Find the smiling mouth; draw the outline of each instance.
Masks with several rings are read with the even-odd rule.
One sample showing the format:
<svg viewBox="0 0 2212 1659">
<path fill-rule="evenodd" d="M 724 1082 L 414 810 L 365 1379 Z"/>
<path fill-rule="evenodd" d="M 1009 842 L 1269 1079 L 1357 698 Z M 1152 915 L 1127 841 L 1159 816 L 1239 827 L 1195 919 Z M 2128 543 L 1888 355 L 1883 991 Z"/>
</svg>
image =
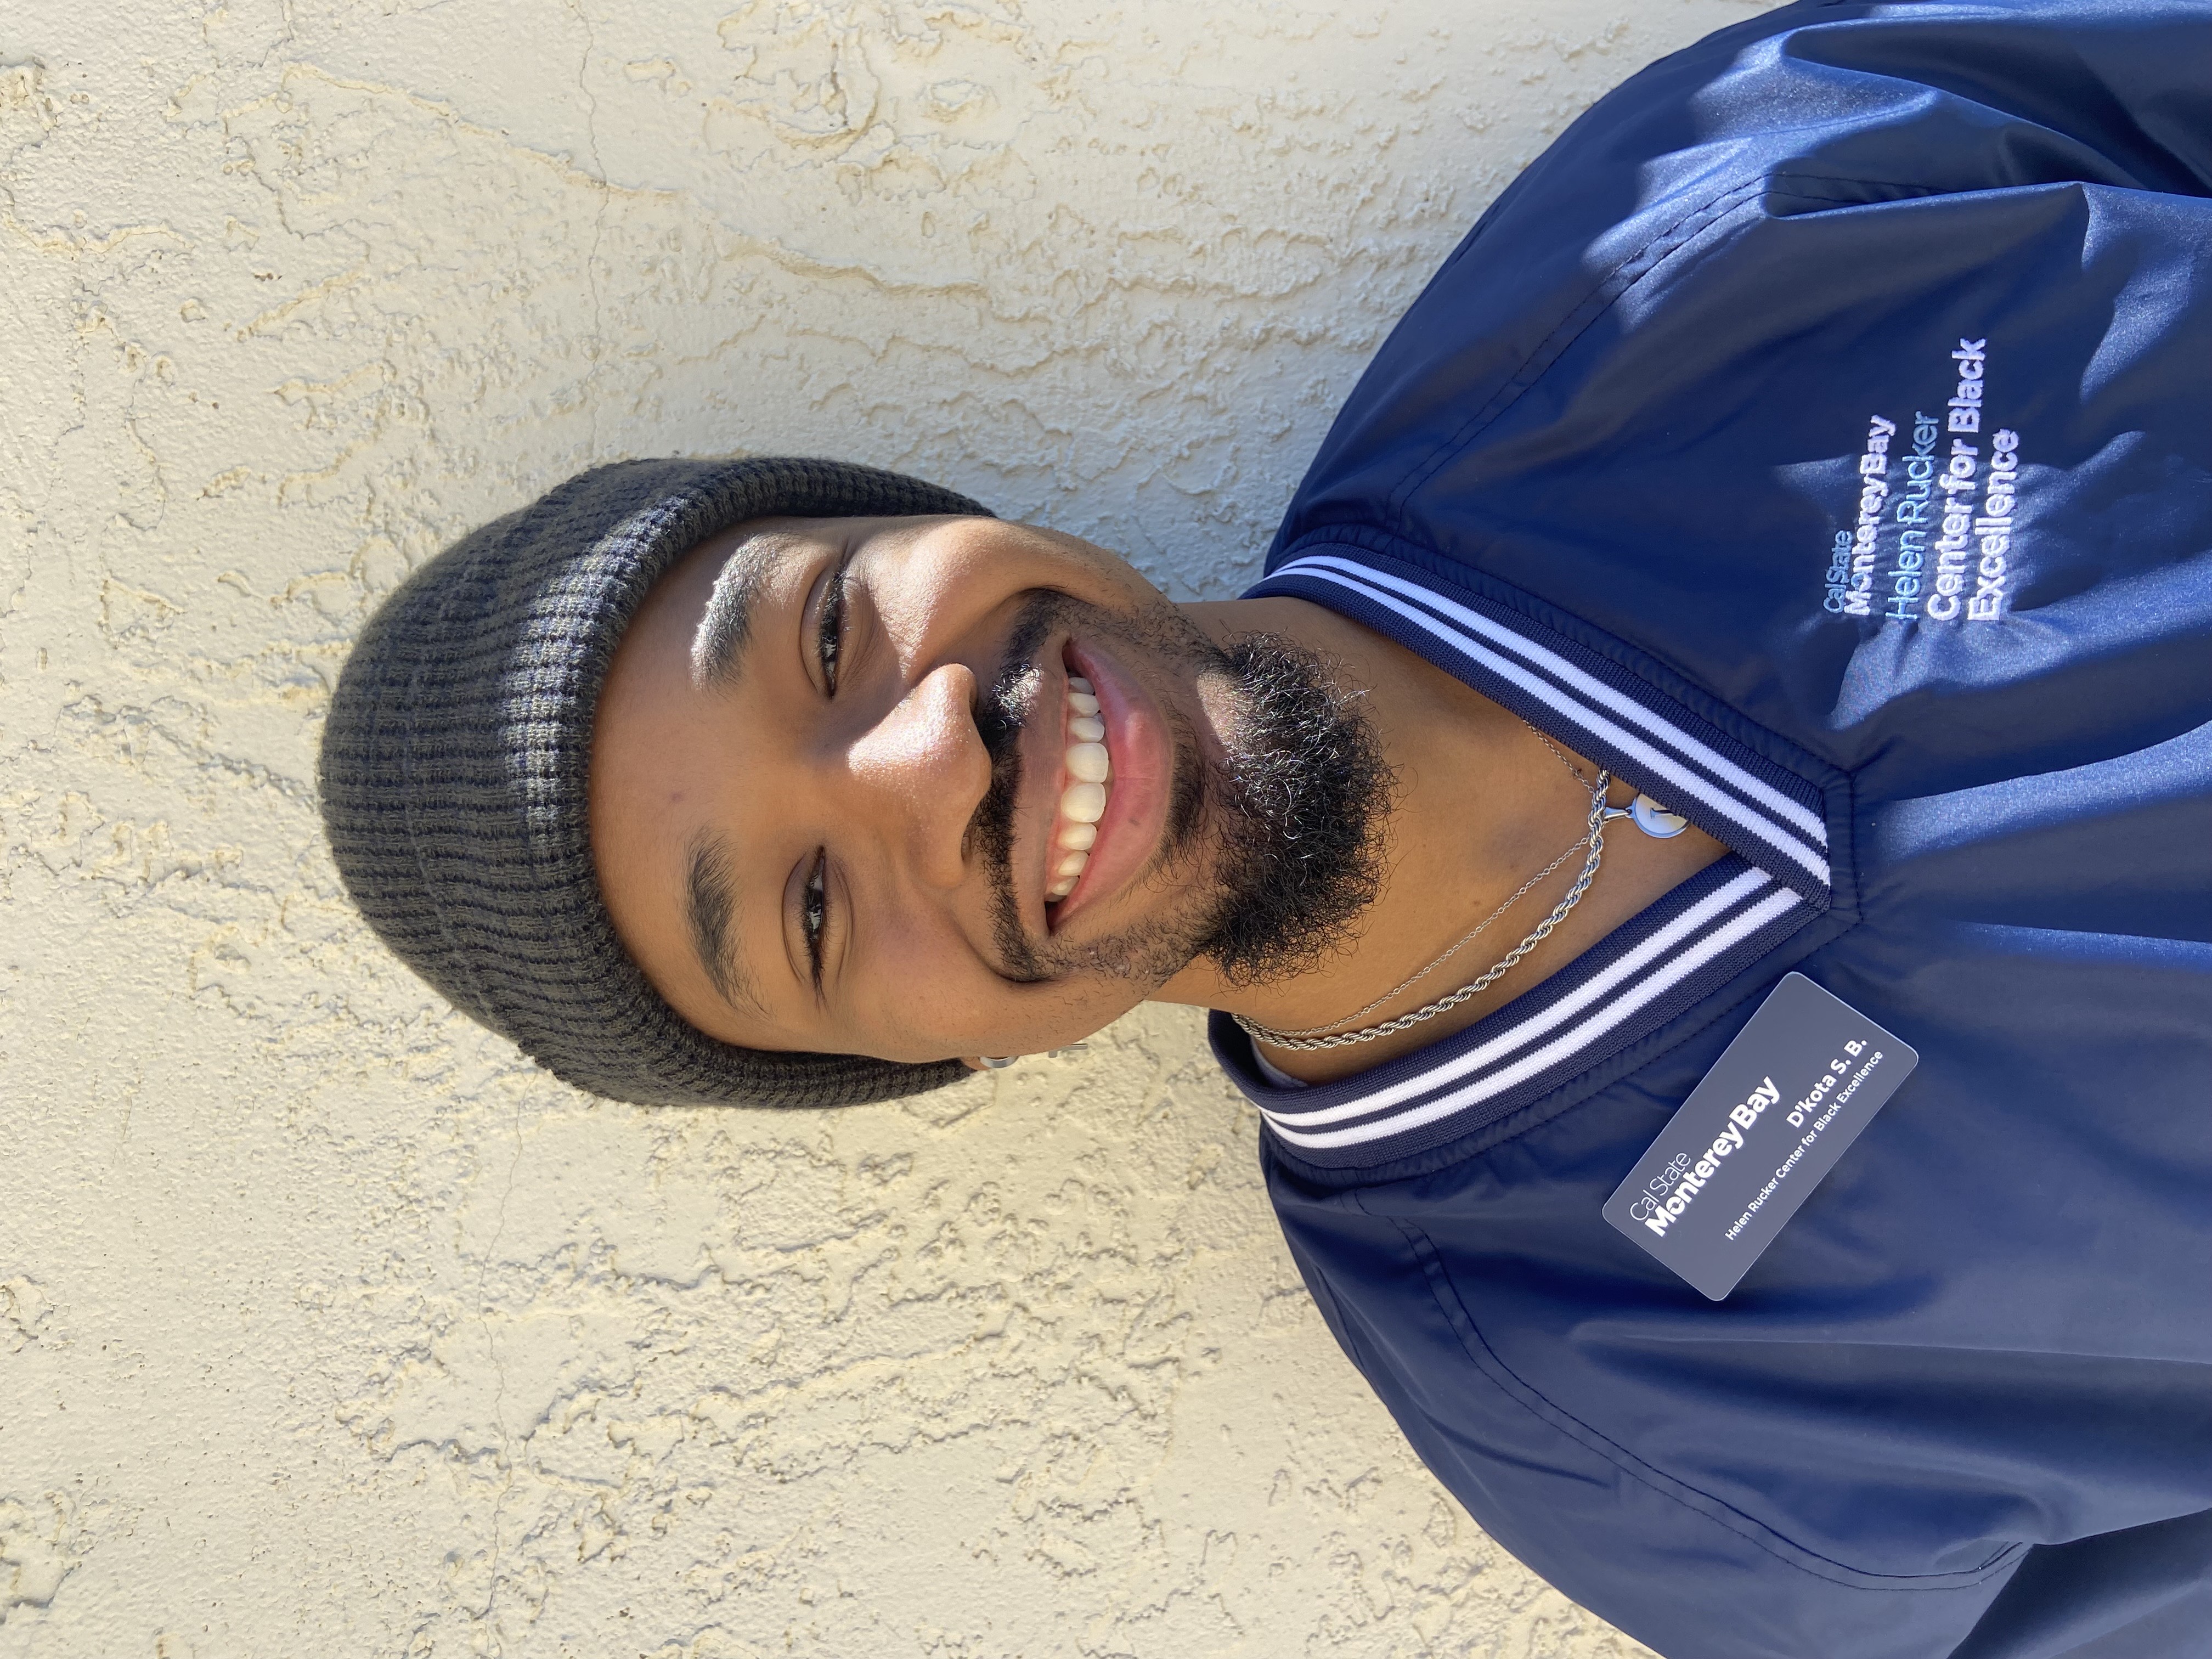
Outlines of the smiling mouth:
<svg viewBox="0 0 2212 1659">
<path fill-rule="evenodd" d="M 1051 869 L 1045 896 L 1048 906 L 1056 905 L 1073 890 L 1086 869 L 1109 800 L 1112 778 L 1111 759 L 1105 742 L 1106 728 L 1093 685 L 1086 678 L 1070 674 L 1065 696 L 1062 770 L 1064 782 L 1051 832 Z"/>
</svg>

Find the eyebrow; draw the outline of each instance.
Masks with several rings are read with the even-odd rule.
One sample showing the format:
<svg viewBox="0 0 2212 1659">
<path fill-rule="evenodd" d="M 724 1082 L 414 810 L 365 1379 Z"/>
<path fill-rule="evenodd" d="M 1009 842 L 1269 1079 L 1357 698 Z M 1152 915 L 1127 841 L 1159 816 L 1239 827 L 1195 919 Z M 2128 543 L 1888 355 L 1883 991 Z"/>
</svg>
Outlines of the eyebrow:
<svg viewBox="0 0 2212 1659">
<path fill-rule="evenodd" d="M 742 1004 L 764 1020 L 768 1018 L 757 994 L 733 952 L 734 913 L 734 883 L 726 844 L 719 837 L 702 834 L 690 846 L 686 878 L 686 913 L 694 953 L 720 995 L 734 1006 Z"/>
<path fill-rule="evenodd" d="M 696 689 L 727 684 L 737 676 L 750 636 L 750 624 L 754 605 L 782 552 L 797 538 L 781 532 L 760 532 L 750 537 L 729 555 L 718 574 L 695 632 L 690 652 L 692 681 Z"/>
</svg>

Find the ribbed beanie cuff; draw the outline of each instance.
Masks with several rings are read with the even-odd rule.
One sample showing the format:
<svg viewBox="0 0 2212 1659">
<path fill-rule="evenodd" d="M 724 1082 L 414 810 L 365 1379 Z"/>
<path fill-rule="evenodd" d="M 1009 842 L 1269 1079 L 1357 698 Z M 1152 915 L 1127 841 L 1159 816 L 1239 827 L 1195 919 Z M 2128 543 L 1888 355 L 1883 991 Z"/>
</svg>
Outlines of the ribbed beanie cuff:
<svg viewBox="0 0 2212 1659">
<path fill-rule="evenodd" d="M 319 778 L 325 829 L 348 892 L 385 944 L 459 1009 L 511 1040 L 562 1079 L 598 1096 L 643 1104 L 848 1105 L 927 1091 L 969 1074 L 956 1060 L 915 1066 L 854 1056 L 757 1051 L 723 1043 L 692 1028 L 653 989 L 617 938 L 596 879 L 588 835 L 586 792 L 595 708 L 617 641 L 657 579 L 701 540 L 751 518 L 988 514 L 968 498 L 891 472 L 818 459 L 763 458 L 730 461 L 641 460 L 594 469 L 469 536 L 411 574 L 371 618 L 343 671 L 323 738 Z"/>
</svg>

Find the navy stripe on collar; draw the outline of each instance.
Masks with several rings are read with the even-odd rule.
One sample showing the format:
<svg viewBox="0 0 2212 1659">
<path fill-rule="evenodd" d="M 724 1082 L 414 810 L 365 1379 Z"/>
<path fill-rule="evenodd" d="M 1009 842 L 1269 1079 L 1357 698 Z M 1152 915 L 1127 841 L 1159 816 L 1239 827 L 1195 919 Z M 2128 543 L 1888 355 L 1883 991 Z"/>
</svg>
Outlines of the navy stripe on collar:
<svg viewBox="0 0 2212 1659">
<path fill-rule="evenodd" d="M 1214 1013 L 1210 1031 L 1224 1067 L 1259 1108 L 1276 1142 L 1297 1162 L 1332 1170 L 1367 1168 L 1407 1158 L 1486 1129 L 1653 1031 L 1721 988 L 1808 921 L 1814 912 L 1802 896 L 1739 858 L 1724 857 L 1677 887 L 1519 999 L 1437 1043 L 1352 1078 L 1303 1088 L 1281 1088 L 1265 1082 L 1253 1060 L 1250 1040 L 1224 1015 Z"/>
<path fill-rule="evenodd" d="M 1371 1170 L 1413 1158 L 1486 1131 L 1650 1035 L 1726 985 L 1829 907 L 1831 874 L 1821 794 L 1815 786 L 1777 767 L 1651 686 L 1528 617 L 1383 555 L 1339 544 L 1295 557 L 1247 592 L 1305 598 L 1376 629 L 1656 798 L 1732 849 L 1524 994 L 1465 1030 L 1350 1079 L 1303 1088 L 1275 1086 L 1258 1072 L 1250 1040 L 1224 1014 L 1212 1017 L 1213 1047 L 1225 1070 L 1260 1109 L 1278 1153 L 1316 1173 Z"/>
<path fill-rule="evenodd" d="M 1784 772 L 1658 691 L 1526 617 L 1466 591 L 1441 592 L 1436 578 L 1364 549 L 1341 547 L 1296 557 L 1247 592 L 1247 599 L 1287 593 L 1321 604 L 1406 646 L 1553 737 L 1628 780 L 1825 910 L 1830 901 L 1831 871 L 1820 793 L 1812 783 Z"/>
</svg>

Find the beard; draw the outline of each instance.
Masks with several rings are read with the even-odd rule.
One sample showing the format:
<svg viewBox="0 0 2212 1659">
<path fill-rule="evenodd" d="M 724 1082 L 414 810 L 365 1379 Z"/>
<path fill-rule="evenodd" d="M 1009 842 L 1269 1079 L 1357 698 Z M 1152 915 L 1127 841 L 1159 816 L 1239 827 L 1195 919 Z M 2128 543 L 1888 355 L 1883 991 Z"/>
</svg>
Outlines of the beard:
<svg viewBox="0 0 2212 1659">
<path fill-rule="evenodd" d="M 1222 653 L 1241 706 L 1241 719 L 1219 773 L 1206 773 L 1220 846 L 1216 867 L 1221 890 L 1193 954 L 1211 959 L 1231 984 L 1249 987 L 1306 972 L 1337 950 L 1382 886 L 1382 833 L 1395 789 L 1379 742 L 1355 696 L 1339 690 L 1322 656 L 1282 636 L 1255 632 L 1231 638 Z"/>
<path fill-rule="evenodd" d="M 1309 970 L 1340 948 L 1381 887 L 1383 836 L 1395 783 L 1356 695 L 1340 690 L 1322 656 L 1281 635 L 1249 632 L 1218 646 L 1168 602 L 1135 617 L 1105 611 L 1049 592 L 1031 599 L 1011 631 L 1005 669 L 979 700 L 975 717 L 993 763 L 993 781 L 968 831 L 993 877 L 995 940 L 1008 978 L 1033 981 L 1081 974 L 1102 975 L 1152 989 L 1200 957 L 1238 987 L 1272 982 Z M 1163 853 L 1143 880 L 1189 890 L 1180 911 L 1081 945 L 1032 940 L 1023 926 L 1012 874 L 1012 816 L 1021 777 L 1018 736 L 1032 717 L 1045 678 L 1036 659 L 1045 639 L 1064 623 L 1133 647 L 1134 655 L 1225 691 L 1232 715 L 1221 732 L 1222 755 L 1210 755 L 1186 720 L 1170 707 L 1175 760 Z"/>
</svg>

